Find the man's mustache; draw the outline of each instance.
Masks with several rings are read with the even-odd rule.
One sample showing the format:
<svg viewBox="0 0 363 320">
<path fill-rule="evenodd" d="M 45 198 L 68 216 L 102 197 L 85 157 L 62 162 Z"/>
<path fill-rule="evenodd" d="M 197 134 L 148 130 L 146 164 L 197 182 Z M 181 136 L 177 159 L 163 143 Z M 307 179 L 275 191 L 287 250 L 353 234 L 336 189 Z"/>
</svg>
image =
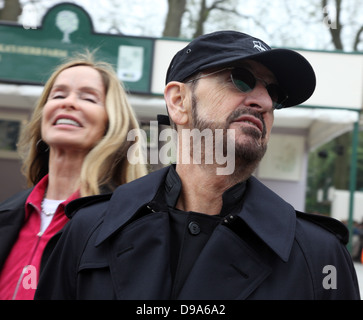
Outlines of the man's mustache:
<svg viewBox="0 0 363 320">
<path fill-rule="evenodd" d="M 227 121 L 227 129 L 230 125 L 230 124 L 238 119 L 243 115 L 249 115 L 254 117 L 260 120 L 262 124 L 263 128 L 262 133 L 262 137 L 265 137 L 266 133 L 266 126 L 263 118 L 261 113 L 252 108 L 239 108 L 235 110 L 228 116 Z"/>
</svg>

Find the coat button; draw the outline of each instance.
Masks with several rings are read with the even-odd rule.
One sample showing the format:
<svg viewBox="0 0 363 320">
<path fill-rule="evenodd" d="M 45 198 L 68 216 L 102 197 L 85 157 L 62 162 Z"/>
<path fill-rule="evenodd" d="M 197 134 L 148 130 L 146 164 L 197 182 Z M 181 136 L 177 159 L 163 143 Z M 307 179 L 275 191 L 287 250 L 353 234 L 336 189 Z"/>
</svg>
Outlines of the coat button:
<svg viewBox="0 0 363 320">
<path fill-rule="evenodd" d="M 200 232 L 200 227 L 197 222 L 191 221 L 193 222 L 190 222 L 188 226 L 189 232 L 193 235 L 198 235 Z"/>
</svg>

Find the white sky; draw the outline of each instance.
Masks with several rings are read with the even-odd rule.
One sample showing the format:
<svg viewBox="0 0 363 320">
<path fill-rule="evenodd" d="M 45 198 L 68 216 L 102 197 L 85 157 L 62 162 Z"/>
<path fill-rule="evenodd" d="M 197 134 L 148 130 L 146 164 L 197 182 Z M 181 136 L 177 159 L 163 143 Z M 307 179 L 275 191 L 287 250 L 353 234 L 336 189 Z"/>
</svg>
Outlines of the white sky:
<svg viewBox="0 0 363 320">
<path fill-rule="evenodd" d="M 245 15 L 253 15 L 260 25 L 258 27 L 253 19 L 240 19 L 228 17 L 222 21 L 206 24 L 205 32 L 228 28 L 237 30 L 251 34 L 264 40 L 272 46 L 284 46 L 296 48 L 319 50 L 334 50 L 328 28 L 324 22 L 322 9 L 320 8 L 321 0 L 296 0 L 292 1 L 280 0 L 268 0 L 269 8 L 263 11 L 262 3 L 266 4 L 266 0 L 239 0 L 240 5 L 238 7 L 239 12 Z M 90 15 L 96 32 L 117 32 L 109 29 L 111 25 L 115 25 L 123 34 L 137 36 L 161 37 L 167 11 L 167 0 L 97 0 L 93 1 L 85 0 L 67 0 L 83 7 Z M 342 32 L 345 51 L 352 51 L 353 38 L 359 27 L 363 25 L 363 0 L 341 0 L 345 9 L 345 13 L 342 17 L 342 22 L 345 26 Z M 44 14 L 51 6 L 64 1 L 58 0 L 39 0 L 36 5 L 36 12 L 39 22 Z M 186 24 L 183 29 L 185 37 L 192 38 L 192 32 Z M 329 0 L 328 11 L 334 11 L 333 0 Z M 23 3 L 30 3 L 30 0 L 19 0 Z M 363 42 L 360 47 L 363 52 Z"/>
</svg>

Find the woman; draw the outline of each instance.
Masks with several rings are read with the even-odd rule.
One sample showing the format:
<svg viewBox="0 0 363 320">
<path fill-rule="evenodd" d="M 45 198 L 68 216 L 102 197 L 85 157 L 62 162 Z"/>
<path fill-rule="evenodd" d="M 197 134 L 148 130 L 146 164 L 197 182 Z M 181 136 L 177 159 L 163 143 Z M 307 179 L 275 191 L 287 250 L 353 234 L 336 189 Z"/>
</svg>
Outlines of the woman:
<svg viewBox="0 0 363 320">
<path fill-rule="evenodd" d="M 22 192 L 3 202 L 0 206 L 0 299 L 33 299 L 39 275 L 39 271 L 44 251 L 47 245 L 47 253 L 53 248 L 61 230 L 68 220 L 63 208 L 73 199 L 112 191 L 116 186 L 130 181 L 147 173 L 146 167 L 140 164 L 131 165 L 126 157 L 128 148 L 135 142 L 126 140 L 128 131 L 139 127 L 136 118 L 127 100 L 126 94 L 111 66 L 103 62 L 95 62 L 91 54 L 85 54 L 78 57 L 58 67 L 48 80 L 30 121 L 20 137 L 19 150 L 23 155 L 23 172 L 27 179 L 30 189 Z"/>
</svg>

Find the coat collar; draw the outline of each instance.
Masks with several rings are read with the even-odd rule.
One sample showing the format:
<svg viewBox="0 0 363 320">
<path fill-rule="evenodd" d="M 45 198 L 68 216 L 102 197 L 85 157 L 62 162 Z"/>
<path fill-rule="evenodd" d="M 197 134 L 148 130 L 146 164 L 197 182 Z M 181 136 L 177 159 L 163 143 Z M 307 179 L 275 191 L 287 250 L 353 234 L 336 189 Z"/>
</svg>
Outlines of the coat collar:
<svg viewBox="0 0 363 320">
<path fill-rule="evenodd" d="M 245 200 L 243 207 L 238 216 L 245 221 L 252 230 L 284 261 L 287 261 L 292 247 L 295 235 L 296 219 L 295 209 L 289 204 L 255 178 L 256 177 L 250 177 L 247 184 Z"/>
<path fill-rule="evenodd" d="M 291 250 L 295 234 L 296 217 L 294 208 L 265 186 L 254 177 L 250 177 L 247 182 L 245 198 L 242 210 L 237 214 L 283 261 L 287 261 Z M 169 166 L 117 188 L 111 198 L 105 216 L 103 224 L 96 240 L 96 246 L 100 244 L 120 228 L 142 207 L 152 201 L 155 196 L 169 169 Z"/>
<path fill-rule="evenodd" d="M 103 224 L 99 234 L 96 240 L 96 247 L 121 227 L 143 206 L 153 200 L 157 192 L 170 167 L 166 167 L 159 170 L 152 172 L 145 176 L 118 187 L 114 192 L 109 202 L 109 204 L 106 210 Z"/>
</svg>

